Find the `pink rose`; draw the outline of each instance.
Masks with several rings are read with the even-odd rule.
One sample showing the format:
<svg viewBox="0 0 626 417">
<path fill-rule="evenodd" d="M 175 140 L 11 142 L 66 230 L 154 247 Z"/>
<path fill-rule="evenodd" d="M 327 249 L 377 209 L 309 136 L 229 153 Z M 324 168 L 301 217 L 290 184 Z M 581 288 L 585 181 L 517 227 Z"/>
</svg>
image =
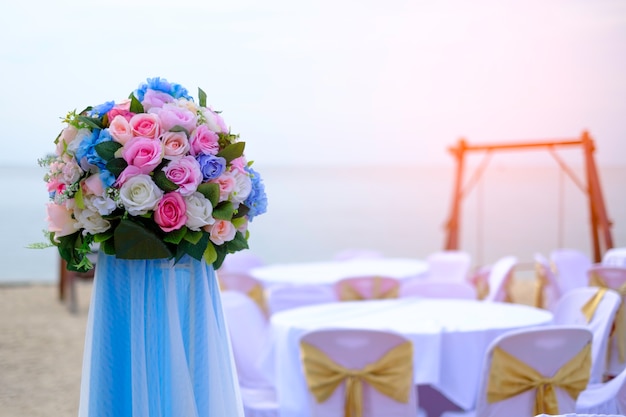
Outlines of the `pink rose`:
<svg viewBox="0 0 626 417">
<path fill-rule="evenodd" d="M 172 102 L 175 99 L 170 95 L 163 92 L 149 89 L 144 93 L 144 98 L 142 102 L 143 107 L 146 112 L 153 108 L 161 108 L 164 104 Z"/>
<path fill-rule="evenodd" d="M 183 156 L 188 152 L 190 147 L 189 142 L 185 133 L 183 132 L 166 132 L 162 135 L 161 140 L 162 144 L 163 144 L 165 159 L 172 159 Z"/>
<path fill-rule="evenodd" d="M 235 177 L 229 172 L 227 172 L 222 175 L 216 179 L 209 182 L 218 184 L 220 189 L 220 197 L 219 201 L 228 201 L 230 194 L 234 191 L 237 184 Z"/>
<path fill-rule="evenodd" d="M 115 117 L 120 116 L 124 117 L 127 121 L 131 119 L 134 113 L 130 112 L 130 105 L 131 103 L 130 99 L 126 99 L 116 105 L 107 113 L 107 117 L 109 121 L 112 121 Z"/>
<path fill-rule="evenodd" d="M 232 169 L 244 174 L 246 173 L 245 168 L 247 164 L 246 158 L 245 160 L 244 156 L 233 159 L 230 164 Z"/>
<path fill-rule="evenodd" d="M 164 168 L 164 172 L 167 178 L 174 183 L 179 186 L 178 192 L 183 196 L 187 196 L 195 192 L 198 186 L 203 181 L 203 176 L 199 164 L 193 156 L 188 155 L 178 159 L 173 160 Z"/>
<path fill-rule="evenodd" d="M 122 149 L 122 157 L 129 165 L 138 168 L 140 173 L 147 174 L 151 172 L 162 160 L 163 152 L 161 142 L 150 138 L 138 136 L 133 138 L 126 143 Z"/>
<path fill-rule="evenodd" d="M 231 222 L 224 220 L 216 220 L 214 224 L 205 226 L 205 230 L 207 230 L 210 234 L 209 238 L 214 244 L 219 245 L 229 241 L 233 240 L 236 234 L 237 230 Z"/>
<path fill-rule="evenodd" d="M 159 109 L 152 109 L 152 112 L 157 113 L 161 122 L 161 126 L 164 131 L 168 131 L 174 127 L 179 126 L 183 128 L 188 132 L 191 132 L 195 127 L 197 122 L 197 118 L 196 114 L 186 108 L 180 107 L 172 103 L 163 104 L 163 107 Z"/>
<path fill-rule="evenodd" d="M 205 125 L 199 125 L 193 132 L 190 139 L 190 148 L 191 154 L 195 156 L 199 154 L 216 155 L 219 151 L 219 142 L 218 144 L 219 137 L 216 133 L 212 131 Z"/>
<path fill-rule="evenodd" d="M 56 150 L 56 155 L 60 156 L 64 154 L 68 146 L 75 138 L 77 136 L 78 130 L 77 128 L 69 124 L 61 133 L 57 143 Z"/>
<path fill-rule="evenodd" d="M 111 135 L 118 143 L 125 144 L 133 137 L 133 130 L 130 125 L 127 119 L 122 115 L 116 115 L 112 120 L 109 126 L 109 132 Z"/>
<path fill-rule="evenodd" d="M 159 118 L 156 114 L 148 113 L 138 113 L 131 118 L 129 122 L 134 136 L 141 136 L 147 138 L 153 139 L 157 139 L 160 135 L 161 131 L 161 127 Z"/>
<path fill-rule="evenodd" d="M 83 183 L 84 187 L 83 187 L 87 194 L 92 194 L 98 196 L 103 196 L 105 191 L 99 173 L 97 173 L 92 175 L 85 179 Z"/>
<path fill-rule="evenodd" d="M 206 123 L 212 131 L 219 133 L 228 133 L 229 130 L 224 121 L 222 117 L 211 109 L 207 109 L 203 111 L 204 118 L 205 116 Z"/>
<path fill-rule="evenodd" d="M 185 225 L 187 219 L 185 202 L 182 196 L 176 192 L 171 192 L 164 195 L 162 199 L 159 201 L 154 214 L 154 219 L 163 231 L 168 232 L 178 229 Z"/>
<path fill-rule="evenodd" d="M 60 205 L 52 203 L 47 203 L 47 212 L 48 216 L 46 220 L 48 221 L 48 230 L 55 233 L 55 238 L 70 235 L 77 231 L 79 227 L 78 223 L 72 216 L 73 211 L 68 209 L 65 205 Z"/>
</svg>

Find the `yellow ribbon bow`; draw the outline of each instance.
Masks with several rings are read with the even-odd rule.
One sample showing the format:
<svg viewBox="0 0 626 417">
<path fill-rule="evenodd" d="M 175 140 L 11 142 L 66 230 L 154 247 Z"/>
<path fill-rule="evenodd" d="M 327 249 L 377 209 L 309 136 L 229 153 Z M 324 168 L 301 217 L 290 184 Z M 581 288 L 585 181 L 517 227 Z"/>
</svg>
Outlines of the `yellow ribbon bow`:
<svg viewBox="0 0 626 417">
<path fill-rule="evenodd" d="M 389 299 L 398 297 L 399 285 L 396 283 L 389 289 L 385 291 L 381 290 L 382 282 L 381 277 L 373 277 L 372 299 Z M 355 301 L 367 299 L 367 297 L 363 295 L 348 281 L 345 281 L 340 284 L 340 291 L 339 298 L 343 301 Z"/>
<path fill-rule="evenodd" d="M 383 394 L 399 402 L 408 403 L 410 391 L 413 387 L 412 364 L 413 352 L 412 343 L 407 341 L 393 348 L 377 361 L 357 370 L 353 370 L 345 368 L 331 360 L 325 353 L 313 346 L 304 342 L 301 343 L 301 357 L 308 387 L 318 403 L 324 402 L 330 397 L 341 382 L 345 381 L 346 385 L 345 392 L 344 417 L 361 417 L 363 412 L 363 381 L 367 383 Z"/>
<path fill-rule="evenodd" d="M 624 315 L 626 311 L 624 308 L 624 303 L 621 302 L 615 317 L 614 326 L 615 324 L 615 330 L 611 337 L 617 338 L 617 344 L 618 348 L 619 360 L 622 363 L 626 361 L 626 321 Z M 589 283 L 590 286 L 595 286 L 603 288 L 609 288 L 605 281 L 596 273 L 592 272 L 590 276 Z M 618 288 L 614 289 L 619 293 L 623 300 L 626 296 L 626 282 Z"/>
<path fill-rule="evenodd" d="M 532 389 L 537 389 L 535 398 L 534 415 L 542 414 L 559 415 L 558 403 L 555 391 L 555 386 L 565 390 L 573 399 L 577 399 L 580 392 L 586 388 L 590 376 L 591 362 L 591 344 L 587 343 L 571 360 L 558 370 L 554 377 L 545 377 L 522 361 L 498 347 L 494 348 L 488 382 L 487 397 L 488 402 L 492 403 L 504 400 Z"/>
<path fill-rule="evenodd" d="M 594 316 L 598 306 L 603 298 L 605 293 L 606 293 L 607 289 L 601 286 L 596 293 L 582 306 L 581 310 L 586 318 L 587 323 L 591 322 Z"/>
</svg>

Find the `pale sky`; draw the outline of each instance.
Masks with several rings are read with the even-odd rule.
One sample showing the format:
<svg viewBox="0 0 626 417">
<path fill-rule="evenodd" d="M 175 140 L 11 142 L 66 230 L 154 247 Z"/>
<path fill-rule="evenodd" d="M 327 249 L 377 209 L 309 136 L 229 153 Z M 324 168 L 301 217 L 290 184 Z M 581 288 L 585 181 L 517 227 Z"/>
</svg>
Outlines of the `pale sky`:
<svg viewBox="0 0 626 417">
<path fill-rule="evenodd" d="M 222 112 L 227 124 L 247 142 L 247 157 L 266 164 L 439 164 L 453 161 L 445 149 L 462 137 L 473 143 L 579 137 L 585 128 L 595 137 L 599 164 L 626 164 L 626 0 L 476 0 L 411 1 L 327 0 L 305 1 L 276 0 L 170 1 L 155 0 L 61 1 L 36 0 L 4 3 L 0 6 L 0 66 L 3 82 L 0 116 L 2 123 L 0 165 L 36 165 L 36 159 L 53 150 L 53 140 L 61 129 L 60 118 L 68 111 L 124 98 L 148 77 L 160 76 L 186 86 L 195 98 L 198 86 L 207 92 L 209 104 Z"/>
</svg>

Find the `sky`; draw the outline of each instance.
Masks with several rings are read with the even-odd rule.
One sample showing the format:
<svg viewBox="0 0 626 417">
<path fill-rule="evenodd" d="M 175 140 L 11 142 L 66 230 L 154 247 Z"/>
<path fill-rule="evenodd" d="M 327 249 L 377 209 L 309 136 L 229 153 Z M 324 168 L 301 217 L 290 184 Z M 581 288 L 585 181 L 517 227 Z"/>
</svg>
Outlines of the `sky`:
<svg viewBox="0 0 626 417">
<path fill-rule="evenodd" d="M 111 0 L 104 3 L 87 0 L 29 0 L 0 4 L 0 69 L 4 81 L 0 103 L 1 141 L 0 165 L 36 165 L 36 160 L 54 149 L 53 140 L 62 128 L 61 119 L 68 111 L 112 100 L 121 101 L 148 77 L 159 76 L 183 85 L 196 97 L 197 86 L 206 91 L 208 104 L 221 111 L 227 124 L 246 141 L 246 157 L 267 165 L 384 164 L 435 165 L 453 161 L 446 149 L 463 137 L 470 143 L 482 143 L 577 138 L 587 129 L 596 142 L 596 157 L 600 165 L 626 165 L 626 3 L 622 0 L 476 0 L 408 1 L 332 0 L 300 1 L 278 0 L 177 1 L 151 0 Z M 524 161 L 541 161 L 540 156 L 526 155 Z"/>
</svg>

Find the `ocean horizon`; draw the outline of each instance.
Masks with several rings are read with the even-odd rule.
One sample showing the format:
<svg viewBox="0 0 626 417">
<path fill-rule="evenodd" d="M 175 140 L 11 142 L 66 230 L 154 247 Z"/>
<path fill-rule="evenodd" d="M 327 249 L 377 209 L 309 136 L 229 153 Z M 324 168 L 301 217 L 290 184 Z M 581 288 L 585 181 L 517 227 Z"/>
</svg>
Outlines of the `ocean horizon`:
<svg viewBox="0 0 626 417">
<path fill-rule="evenodd" d="M 328 260 L 344 249 L 366 249 L 380 251 L 384 256 L 423 259 L 430 253 L 442 249 L 446 238 L 445 224 L 450 211 L 455 167 L 385 166 L 265 166 L 257 162 L 254 167 L 262 176 L 268 196 L 268 212 L 254 219 L 250 226 L 249 249 L 268 263 L 281 263 Z M 557 166 L 508 164 L 494 164 L 488 168 L 463 201 L 460 231 L 460 248 L 471 253 L 474 267 L 491 263 L 503 256 L 514 255 L 522 262 L 531 262 L 536 251 L 546 254 L 559 247 L 575 248 L 593 256 L 587 197 Z M 43 177 L 45 169 L 35 166 L 0 166 L 0 184 L 11 194 L 0 203 L 0 224 L 5 234 L 0 245 L 4 266 L 0 275 L 0 283 L 51 283 L 58 281 L 58 256 L 56 248 L 28 249 L 29 244 L 44 241 L 47 194 Z M 609 218 L 613 224 L 611 230 L 614 247 L 626 246 L 626 166 L 599 166 L 599 175 Z M 584 170 L 580 167 L 573 169 L 575 175 L 584 181 Z M 465 178 L 467 184 L 474 170 L 467 168 Z"/>
</svg>

